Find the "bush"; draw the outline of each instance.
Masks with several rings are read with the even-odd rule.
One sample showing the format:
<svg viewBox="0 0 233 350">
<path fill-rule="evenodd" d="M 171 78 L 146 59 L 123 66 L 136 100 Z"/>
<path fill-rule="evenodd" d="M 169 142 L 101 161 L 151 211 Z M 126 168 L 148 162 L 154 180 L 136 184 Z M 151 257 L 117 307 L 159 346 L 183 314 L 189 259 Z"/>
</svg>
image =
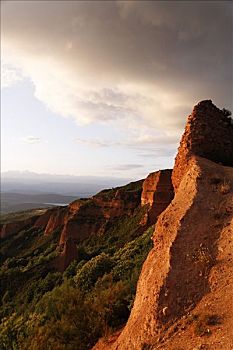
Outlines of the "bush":
<svg viewBox="0 0 233 350">
<path fill-rule="evenodd" d="M 36 310 L 40 316 L 39 320 L 35 326 L 34 331 L 30 338 L 29 338 L 25 348 L 37 350 L 58 349 L 70 350 L 74 349 L 81 350 L 85 350 L 90 349 L 102 334 L 103 324 L 100 316 L 94 306 L 92 300 L 85 299 L 84 295 L 81 291 L 67 283 L 66 283 L 59 287 L 55 288 L 53 291 L 48 293 L 43 297 Z"/>
<path fill-rule="evenodd" d="M 95 284 L 99 277 L 101 277 L 106 273 L 110 271 L 113 266 L 113 262 L 111 258 L 106 254 L 105 253 L 101 253 L 101 254 L 95 257 L 90 260 L 79 270 L 74 278 L 74 280 L 77 286 L 82 289 L 86 291 L 91 289 Z"/>
<path fill-rule="evenodd" d="M 224 108 L 223 107 L 222 111 L 224 115 L 224 116 L 228 117 L 232 115 L 232 112 L 231 111 Z"/>
</svg>

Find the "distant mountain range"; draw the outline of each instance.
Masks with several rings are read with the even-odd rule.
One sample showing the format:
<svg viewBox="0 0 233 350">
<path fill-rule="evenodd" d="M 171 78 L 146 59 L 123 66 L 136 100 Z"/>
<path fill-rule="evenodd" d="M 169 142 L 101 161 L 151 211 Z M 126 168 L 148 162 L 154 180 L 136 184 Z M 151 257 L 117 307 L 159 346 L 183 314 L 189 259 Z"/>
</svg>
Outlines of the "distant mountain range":
<svg viewBox="0 0 233 350">
<path fill-rule="evenodd" d="M 64 205 L 78 198 L 86 197 L 90 197 L 108 186 L 110 188 L 122 185 L 130 181 L 129 179 L 91 176 L 77 176 L 65 175 L 43 174 L 39 174 L 27 171 L 10 171 L 1 173 L 1 212 L 4 213 L 37 208 L 43 208 L 52 205 Z"/>
<path fill-rule="evenodd" d="M 65 205 L 71 202 L 77 198 L 76 196 L 65 196 L 57 194 L 52 193 L 44 194 L 26 194 L 10 192 L 1 192 L 1 213 L 6 213 L 13 212 L 30 209 L 39 208 L 44 208 L 52 206 L 61 205 Z"/>
</svg>

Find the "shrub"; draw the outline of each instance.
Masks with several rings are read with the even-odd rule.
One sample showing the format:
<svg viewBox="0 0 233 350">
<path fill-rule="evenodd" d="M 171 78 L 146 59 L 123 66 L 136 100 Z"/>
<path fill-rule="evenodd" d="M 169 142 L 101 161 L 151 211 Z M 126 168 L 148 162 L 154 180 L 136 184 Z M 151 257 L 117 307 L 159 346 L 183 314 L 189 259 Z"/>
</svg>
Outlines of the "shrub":
<svg viewBox="0 0 233 350">
<path fill-rule="evenodd" d="M 59 349 L 70 350 L 74 349 L 81 350 L 86 350 L 91 348 L 102 333 L 103 326 L 101 318 L 94 306 L 92 300 L 86 299 L 81 291 L 67 283 L 64 283 L 61 287 L 57 287 L 53 291 L 46 294 L 39 303 L 36 310 L 40 317 L 35 327 L 32 335 L 27 342 L 27 348 L 36 350 Z"/>
<path fill-rule="evenodd" d="M 101 277 L 106 273 L 110 271 L 113 265 L 113 261 L 112 260 L 107 254 L 103 253 L 101 253 L 101 254 L 95 257 L 90 260 L 79 270 L 74 278 L 74 280 L 77 286 L 82 289 L 86 291 L 91 289 L 95 284 L 99 277 Z"/>
<path fill-rule="evenodd" d="M 224 116 L 228 117 L 232 115 L 232 112 L 231 111 L 224 108 L 223 107 L 222 111 L 224 115 Z"/>
</svg>

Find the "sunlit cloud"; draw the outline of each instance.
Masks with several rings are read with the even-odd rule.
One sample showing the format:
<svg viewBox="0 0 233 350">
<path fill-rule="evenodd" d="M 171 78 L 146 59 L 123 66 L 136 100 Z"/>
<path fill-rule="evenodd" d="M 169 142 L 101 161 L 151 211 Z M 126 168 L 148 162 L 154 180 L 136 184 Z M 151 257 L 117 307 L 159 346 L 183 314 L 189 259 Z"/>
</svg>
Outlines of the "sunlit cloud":
<svg viewBox="0 0 233 350">
<path fill-rule="evenodd" d="M 81 144 L 88 147 L 100 148 L 105 147 L 109 147 L 113 145 L 114 145 L 114 143 L 106 142 L 100 140 L 94 139 L 86 139 L 76 138 L 74 141 L 79 144 Z"/>
<path fill-rule="evenodd" d="M 24 78 L 20 69 L 18 69 L 14 66 L 8 65 L 3 62 L 1 62 L 1 89 L 3 88 L 7 88 L 12 86 L 19 82 L 21 82 Z"/>
<path fill-rule="evenodd" d="M 21 138 L 21 140 L 23 143 L 30 144 L 37 144 L 42 142 L 42 139 L 38 137 L 32 136 L 28 136 Z"/>
<path fill-rule="evenodd" d="M 119 171 L 126 171 L 136 169 L 143 168 L 143 165 L 141 164 L 121 164 L 123 165 L 119 165 L 115 167 L 113 167 L 114 170 Z"/>
<path fill-rule="evenodd" d="M 231 108 L 232 100 L 232 50 L 229 45 L 232 27 L 230 12 L 231 4 L 216 2 L 201 3 L 191 2 L 132 2 L 80 2 L 66 1 L 26 2 L 10 1 L 2 5 L 2 53 L 7 65 L 13 67 L 5 74 L 5 87 L 27 76 L 34 84 L 35 97 L 44 103 L 52 111 L 64 117 L 73 119 L 80 125 L 95 123 L 116 123 L 118 127 L 146 127 L 182 130 L 187 115 L 191 106 L 201 99 L 212 98 L 216 104 Z M 56 8 L 56 21 L 54 21 L 54 8 Z"/>
<path fill-rule="evenodd" d="M 84 146 L 97 148 L 120 147 L 138 150 L 155 150 L 158 146 L 160 150 L 164 146 L 167 150 L 174 147 L 178 142 L 179 138 L 179 133 L 168 134 L 164 133 L 163 134 L 153 133 L 148 134 L 144 132 L 140 132 L 138 129 L 128 132 L 129 136 L 124 139 L 118 141 L 114 141 L 105 139 L 89 138 L 81 138 L 79 137 L 74 140 L 77 144 L 80 144 Z M 163 144 L 163 146 L 160 145 Z"/>
</svg>

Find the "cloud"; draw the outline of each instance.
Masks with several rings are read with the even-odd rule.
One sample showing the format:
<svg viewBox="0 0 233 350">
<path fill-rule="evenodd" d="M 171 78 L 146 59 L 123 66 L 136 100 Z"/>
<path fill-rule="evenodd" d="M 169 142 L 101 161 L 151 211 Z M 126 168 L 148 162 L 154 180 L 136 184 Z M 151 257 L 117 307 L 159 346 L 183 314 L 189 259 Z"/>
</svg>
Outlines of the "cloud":
<svg viewBox="0 0 233 350">
<path fill-rule="evenodd" d="M 143 168 L 143 165 L 139 164 L 122 164 L 124 165 L 119 165 L 115 167 L 113 167 L 113 170 L 121 171 L 125 171 L 141 168 Z"/>
<path fill-rule="evenodd" d="M 1 64 L 1 87 L 4 88 L 9 87 L 23 80 L 23 76 L 21 70 L 17 69 L 13 66 L 8 65 L 3 62 Z"/>
<path fill-rule="evenodd" d="M 30 78 L 34 85 L 36 97 L 43 102 L 54 112 L 64 117 L 72 118 L 80 125 L 97 122 L 111 123 L 123 128 L 153 128 L 157 130 L 181 130 L 186 117 L 193 105 L 201 99 L 210 98 L 218 105 L 232 109 L 232 17 L 231 10 L 233 5 L 229 2 L 201 1 L 178 2 L 146 1 L 91 2 L 73 1 L 9 1 L 2 4 L 2 54 L 7 66 L 13 67 L 17 77 L 9 78 L 12 73 L 5 71 L 7 86 L 24 76 Z"/>
<path fill-rule="evenodd" d="M 107 139 L 89 138 L 85 138 L 77 137 L 74 141 L 77 143 L 87 147 L 96 148 L 126 148 L 129 150 L 134 150 L 137 152 L 145 152 L 152 151 L 154 155 L 162 156 L 164 153 L 168 156 L 173 155 L 176 147 L 179 141 L 179 133 L 161 133 L 154 131 L 148 130 L 148 128 L 145 128 L 141 130 L 136 129 L 129 131 L 127 137 L 120 139 L 122 140 L 114 141 Z"/>
<path fill-rule="evenodd" d="M 30 144 L 35 144 L 40 143 L 42 142 L 41 138 L 33 136 L 29 136 L 21 138 L 21 140 L 23 143 Z"/>
<path fill-rule="evenodd" d="M 76 138 L 74 141 L 85 146 L 92 147 L 96 148 L 109 147 L 115 144 L 113 143 L 102 141 L 98 139 L 88 139 Z"/>
</svg>

